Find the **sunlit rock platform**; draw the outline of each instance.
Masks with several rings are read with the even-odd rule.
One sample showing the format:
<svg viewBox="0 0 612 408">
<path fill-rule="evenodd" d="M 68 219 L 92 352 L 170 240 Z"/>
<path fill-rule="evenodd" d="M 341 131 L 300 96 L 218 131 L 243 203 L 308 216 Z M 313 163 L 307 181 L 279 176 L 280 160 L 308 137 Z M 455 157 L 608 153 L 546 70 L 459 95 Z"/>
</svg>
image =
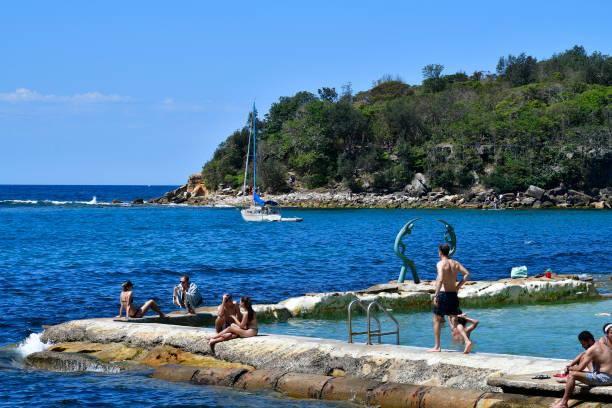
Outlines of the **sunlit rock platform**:
<svg viewBox="0 0 612 408">
<path fill-rule="evenodd" d="M 253 338 L 239 339 L 216 344 L 214 356 L 225 361 L 254 367 L 258 369 L 274 369 L 300 373 L 349 376 L 402 383 L 436 385 L 464 389 L 499 391 L 500 387 L 488 385 L 487 380 L 490 375 L 518 375 L 559 370 L 563 369 L 566 360 L 560 360 L 481 353 L 466 355 L 457 352 L 427 353 L 424 348 L 392 345 L 349 344 L 344 341 L 283 335 L 268 335 L 264 333 Z M 42 340 L 56 344 L 83 342 L 98 344 L 119 343 L 132 349 L 151 350 L 160 346 L 168 346 L 196 355 L 213 355 L 207 341 L 214 333 L 213 329 L 171 325 L 167 324 L 118 322 L 108 319 L 89 319 L 68 322 L 50 327 L 43 332 Z"/>
<path fill-rule="evenodd" d="M 284 320 L 294 317 L 322 317 L 346 314 L 349 303 L 357 298 L 365 303 L 376 301 L 398 313 L 422 310 L 431 310 L 433 296 L 435 289 L 433 281 L 423 281 L 416 285 L 412 280 L 401 283 L 393 282 L 376 285 L 367 289 L 354 291 L 322 293 L 313 293 L 287 299 L 276 304 L 267 304 L 253 305 L 261 321 Z M 471 308 L 567 301 L 597 299 L 601 298 L 593 282 L 579 280 L 577 275 L 553 275 L 553 278 L 535 277 L 512 279 L 504 279 L 497 281 L 468 281 L 459 292 L 460 304 L 462 308 Z M 217 306 L 197 308 L 198 312 L 216 315 Z"/>
<path fill-rule="evenodd" d="M 280 391 L 295 398 L 348 399 L 367 405 L 390 406 L 446 407 L 451 402 L 458 407 L 540 407 L 548 406 L 562 395 L 563 386 L 550 380 L 534 380 L 534 375 L 558 373 L 565 367 L 565 360 L 483 353 L 462 354 L 456 351 L 428 353 L 425 348 L 393 345 L 369 345 L 336 340 L 261 333 L 255 337 L 218 343 L 213 353 L 207 341 L 213 335 L 216 306 L 198 308 L 195 315 L 174 311 L 169 318 L 149 317 L 134 319 L 103 318 L 72 321 L 46 328 L 40 340 L 53 344 L 49 350 L 28 356 L 29 363 L 40 368 L 59 371 L 100 371 L 113 372 L 158 367 L 155 377 L 173 381 L 189 381 L 205 385 L 220 385 L 248 389 L 262 388 Z M 433 282 L 405 283 L 390 282 L 359 291 L 310 294 L 285 300 L 276 304 L 254 305 L 260 320 L 282 320 L 294 317 L 321 317 L 346 313 L 347 305 L 356 298 L 366 303 L 375 300 L 397 313 L 430 309 L 434 289 Z M 602 298 L 592 282 L 565 275 L 548 278 L 507 279 L 491 282 L 468 282 L 460 292 L 461 306 L 465 308 L 597 299 Z M 612 408 L 612 387 L 576 387 L 575 395 L 583 406 Z"/>
</svg>

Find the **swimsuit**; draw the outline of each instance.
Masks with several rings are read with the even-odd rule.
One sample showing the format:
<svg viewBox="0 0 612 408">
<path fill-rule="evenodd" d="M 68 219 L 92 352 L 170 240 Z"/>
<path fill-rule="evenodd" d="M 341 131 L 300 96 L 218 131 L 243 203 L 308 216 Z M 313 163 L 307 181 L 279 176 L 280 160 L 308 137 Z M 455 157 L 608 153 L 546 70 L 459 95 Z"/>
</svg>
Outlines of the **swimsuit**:
<svg viewBox="0 0 612 408">
<path fill-rule="evenodd" d="M 459 300 L 456 292 L 447 292 L 441 291 L 437 296 L 437 305 L 434 305 L 434 314 L 441 316 L 448 315 L 452 315 L 454 316 L 462 314 L 461 310 L 459 308 Z"/>
<path fill-rule="evenodd" d="M 591 372 L 586 372 L 586 378 L 589 385 L 598 386 L 612 385 L 612 375 L 610 374 L 595 371 Z"/>
</svg>

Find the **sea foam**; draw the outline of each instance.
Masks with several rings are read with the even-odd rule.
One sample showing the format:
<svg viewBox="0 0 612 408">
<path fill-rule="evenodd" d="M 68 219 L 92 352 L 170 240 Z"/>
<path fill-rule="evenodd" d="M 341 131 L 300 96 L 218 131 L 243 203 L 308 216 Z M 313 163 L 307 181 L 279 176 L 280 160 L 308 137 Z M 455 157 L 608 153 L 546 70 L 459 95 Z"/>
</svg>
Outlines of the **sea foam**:
<svg viewBox="0 0 612 408">
<path fill-rule="evenodd" d="M 41 341 L 41 333 L 31 333 L 28 337 L 23 340 L 16 348 L 17 353 L 24 358 L 33 353 L 37 352 L 41 352 L 46 350 L 52 345 L 49 343 L 45 343 Z"/>
</svg>

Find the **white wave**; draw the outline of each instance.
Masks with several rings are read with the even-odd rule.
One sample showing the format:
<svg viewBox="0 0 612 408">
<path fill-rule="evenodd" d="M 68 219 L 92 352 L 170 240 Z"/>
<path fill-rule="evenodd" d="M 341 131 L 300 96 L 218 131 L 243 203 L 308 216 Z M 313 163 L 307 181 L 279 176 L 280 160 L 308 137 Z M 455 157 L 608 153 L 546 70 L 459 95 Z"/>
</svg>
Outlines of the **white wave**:
<svg viewBox="0 0 612 408">
<path fill-rule="evenodd" d="M 121 369 L 118 367 L 107 366 L 103 366 L 96 364 L 91 364 L 93 365 L 88 365 L 85 369 L 85 371 L 90 372 L 109 373 L 113 374 L 120 373 Z"/>
<path fill-rule="evenodd" d="M 93 196 L 92 201 L 91 199 L 88 203 L 87 201 L 86 204 L 97 204 L 97 197 L 95 196 Z"/>
<path fill-rule="evenodd" d="M 35 352 L 41 352 L 47 350 L 52 345 L 49 343 L 43 343 L 40 338 L 42 333 L 32 333 L 26 338 L 16 347 L 16 351 L 24 358 L 31 354 Z"/>
<path fill-rule="evenodd" d="M 4 203 L 23 204 L 36 204 L 39 202 L 36 200 L 0 200 L 0 203 Z"/>
<path fill-rule="evenodd" d="M 531 245 L 535 243 L 535 241 L 529 240 L 523 242 L 525 243 L 523 244 L 527 245 Z"/>
</svg>

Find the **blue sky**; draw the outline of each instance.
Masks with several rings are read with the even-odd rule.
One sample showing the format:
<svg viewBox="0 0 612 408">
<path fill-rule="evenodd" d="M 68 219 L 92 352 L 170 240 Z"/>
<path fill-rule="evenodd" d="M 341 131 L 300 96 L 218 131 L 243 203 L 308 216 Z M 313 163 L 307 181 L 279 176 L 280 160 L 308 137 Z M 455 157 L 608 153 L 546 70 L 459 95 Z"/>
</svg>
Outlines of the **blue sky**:
<svg viewBox="0 0 612 408">
<path fill-rule="evenodd" d="M 303 89 L 314 93 L 322 86 L 338 88 L 350 81 L 355 92 L 368 89 L 373 81 L 386 74 L 397 75 L 410 85 L 422 82 L 421 67 L 431 63 L 443 64 L 447 74 L 459 71 L 494 70 L 499 56 L 524 52 L 541 60 L 578 44 L 588 50 L 612 55 L 612 1 L 523 1 L 508 2 L 316 1 L 248 2 L 162 1 L 36 1 L 2 2 L 0 28 L 0 184 L 183 184 L 189 174 L 199 172 L 221 141 L 244 124 L 254 99 L 262 116 L 280 96 L 290 96 Z"/>
</svg>

